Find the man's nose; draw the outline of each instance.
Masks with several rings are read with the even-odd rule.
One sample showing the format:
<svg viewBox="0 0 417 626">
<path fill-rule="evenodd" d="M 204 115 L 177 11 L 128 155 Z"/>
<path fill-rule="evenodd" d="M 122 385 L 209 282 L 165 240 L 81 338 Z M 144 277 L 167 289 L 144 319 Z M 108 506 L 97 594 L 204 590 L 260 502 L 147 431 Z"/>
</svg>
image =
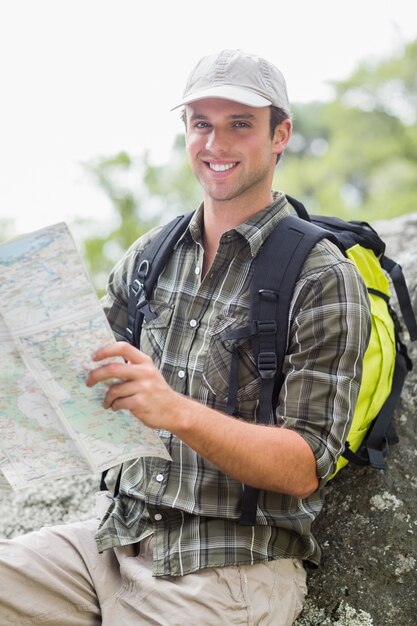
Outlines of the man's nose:
<svg viewBox="0 0 417 626">
<path fill-rule="evenodd" d="M 212 129 L 207 138 L 206 149 L 213 153 L 217 154 L 222 153 L 227 151 L 229 143 L 226 132 L 216 129 Z"/>
</svg>

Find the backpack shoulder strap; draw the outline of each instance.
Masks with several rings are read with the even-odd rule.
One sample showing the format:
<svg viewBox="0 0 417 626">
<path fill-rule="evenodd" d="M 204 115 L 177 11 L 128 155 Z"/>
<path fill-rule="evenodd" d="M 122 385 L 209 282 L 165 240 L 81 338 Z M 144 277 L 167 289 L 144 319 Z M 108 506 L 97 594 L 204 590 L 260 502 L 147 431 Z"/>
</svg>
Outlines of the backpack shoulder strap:
<svg viewBox="0 0 417 626">
<path fill-rule="evenodd" d="M 372 250 L 378 259 L 385 253 L 385 244 L 378 234 L 369 223 L 362 221 L 346 221 L 338 217 L 330 216 L 312 215 L 310 220 L 314 223 L 336 234 L 340 242 L 342 249 L 346 250 L 355 245 L 358 244 L 365 248 Z"/>
<path fill-rule="evenodd" d="M 296 212 L 298 216 L 299 217 L 308 222 L 312 221 L 310 216 L 307 210 L 302 202 L 287 194 L 286 195 L 287 200 Z"/>
<path fill-rule="evenodd" d="M 128 317 L 125 337 L 126 341 L 138 347 L 140 346 L 140 335 L 144 318 L 150 316 L 148 300 L 159 275 L 163 269 L 179 238 L 185 232 L 193 213 L 178 216 L 164 226 L 145 248 L 136 260 L 136 273 L 129 288 L 128 305 Z M 100 491 L 107 491 L 106 476 L 109 470 L 104 470 L 101 475 Z M 118 474 L 113 493 L 114 497 L 118 494 L 122 471 L 122 465 Z M 142 297 L 139 302 L 138 298 L 140 293 Z"/>
<path fill-rule="evenodd" d="M 409 292 L 401 266 L 391 259 L 384 255 L 381 258 L 381 265 L 385 271 L 389 274 L 397 296 L 399 306 L 410 337 L 411 342 L 417 340 L 417 321 L 412 306 Z"/>
<path fill-rule="evenodd" d="M 257 327 L 257 332 L 254 338 L 254 350 L 262 380 L 273 380 L 282 376 L 282 368 L 287 348 L 287 341 L 290 306 L 295 286 L 305 261 L 312 248 L 322 239 L 330 238 L 337 244 L 336 237 L 325 230 L 296 216 L 289 216 L 280 221 L 263 246 L 256 260 L 251 289 L 251 320 Z M 272 326 L 275 346 L 270 346 L 266 336 L 270 329 L 268 325 L 275 322 Z M 269 420 L 270 398 L 268 398 L 267 416 L 263 410 L 259 420 L 265 422 Z M 267 354 L 270 350 L 275 353 L 272 369 L 268 366 L 270 359 Z"/>
<path fill-rule="evenodd" d="M 186 229 L 191 219 L 193 212 L 177 217 L 164 226 L 156 236 L 146 247 L 137 259 L 136 274 L 129 287 L 128 310 L 128 319 L 126 331 L 126 340 L 136 346 L 140 347 L 140 334 L 144 317 L 151 317 L 148 302 L 155 284 L 161 272 L 165 266 L 177 242 Z M 137 300 L 141 294 L 141 299 Z"/>
<path fill-rule="evenodd" d="M 324 238 L 330 239 L 337 244 L 336 237 L 322 228 L 292 215 L 282 219 L 263 245 L 256 259 L 251 289 L 251 322 L 248 329 L 252 337 L 253 350 L 261 381 L 258 422 L 267 424 L 271 423 L 271 411 L 283 382 L 283 366 L 288 343 L 289 310 L 295 286 L 307 257 L 314 245 Z M 240 523 L 244 525 L 254 525 L 256 521 L 256 509 L 259 490 L 245 485 L 242 500 Z M 232 392 L 237 393 L 237 381 L 235 381 L 236 388 Z"/>
</svg>

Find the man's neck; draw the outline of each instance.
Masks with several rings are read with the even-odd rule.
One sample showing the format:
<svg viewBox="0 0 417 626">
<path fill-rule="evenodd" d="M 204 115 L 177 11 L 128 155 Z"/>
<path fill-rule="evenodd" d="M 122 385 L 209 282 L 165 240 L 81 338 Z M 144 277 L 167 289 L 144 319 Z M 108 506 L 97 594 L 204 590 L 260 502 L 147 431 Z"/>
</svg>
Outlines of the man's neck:
<svg viewBox="0 0 417 626">
<path fill-rule="evenodd" d="M 232 200 L 222 201 L 218 201 L 205 197 L 204 200 L 204 230 L 207 230 L 209 236 L 214 236 L 216 232 L 219 240 L 222 234 L 234 228 L 247 221 L 248 219 L 268 206 L 273 202 L 273 197 L 272 192 L 269 192 L 262 197 L 257 196 L 256 198 L 247 198 L 243 203 L 241 197 Z"/>
<path fill-rule="evenodd" d="M 207 272 L 215 258 L 221 236 L 226 232 L 246 222 L 248 219 L 268 206 L 273 202 L 272 191 L 262 199 L 257 198 L 255 203 L 247 202 L 244 205 L 240 197 L 235 200 L 221 201 L 216 201 L 211 198 L 204 198 L 203 225 L 203 237 L 204 255 L 203 276 Z"/>
</svg>

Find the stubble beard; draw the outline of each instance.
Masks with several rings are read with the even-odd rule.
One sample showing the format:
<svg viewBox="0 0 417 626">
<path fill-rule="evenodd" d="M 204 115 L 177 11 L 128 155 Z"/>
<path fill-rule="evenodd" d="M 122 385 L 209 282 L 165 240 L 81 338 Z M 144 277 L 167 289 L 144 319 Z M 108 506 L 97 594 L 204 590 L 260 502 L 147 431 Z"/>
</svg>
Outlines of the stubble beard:
<svg viewBox="0 0 417 626">
<path fill-rule="evenodd" d="M 249 176 L 243 177 L 235 182 L 229 183 L 225 181 L 224 185 L 215 184 L 211 184 L 211 181 L 207 181 L 203 176 L 199 177 L 199 181 L 207 197 L 216 202 L 227 202 L 255 194 L 264 190 L 267 181 L 269 177 L 269 169 L 265 166 L 251 173 Z"/>
</svg>

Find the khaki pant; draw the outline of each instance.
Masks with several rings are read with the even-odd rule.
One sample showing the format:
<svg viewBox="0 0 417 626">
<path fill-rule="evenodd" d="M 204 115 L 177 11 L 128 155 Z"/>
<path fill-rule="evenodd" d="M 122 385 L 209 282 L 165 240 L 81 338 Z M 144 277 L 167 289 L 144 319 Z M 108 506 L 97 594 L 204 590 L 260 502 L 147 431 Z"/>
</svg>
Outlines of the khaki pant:
<svg viewBox="0 0 417 626">
<path fill-rule="evenodd" d="M 169 577 L 157 578 L 152 576 L 152 538 L 141 543 L 139 555 L 135 546 L 128 546 L 98 554 L 94 539 L 97 520 L 48 528 L 8 541 L 0 542 L 0 626 L 39 624 L 51 626 L 134 626 L 138 625 L 169 626 L 192 626 L 264 625 L 287 626 L 293 623 L 301 608 L 306 592 L 304 568 L 298 560 L 284 559 L 264 564 L 205 569 L 182 577 Z"/>
</svg>

